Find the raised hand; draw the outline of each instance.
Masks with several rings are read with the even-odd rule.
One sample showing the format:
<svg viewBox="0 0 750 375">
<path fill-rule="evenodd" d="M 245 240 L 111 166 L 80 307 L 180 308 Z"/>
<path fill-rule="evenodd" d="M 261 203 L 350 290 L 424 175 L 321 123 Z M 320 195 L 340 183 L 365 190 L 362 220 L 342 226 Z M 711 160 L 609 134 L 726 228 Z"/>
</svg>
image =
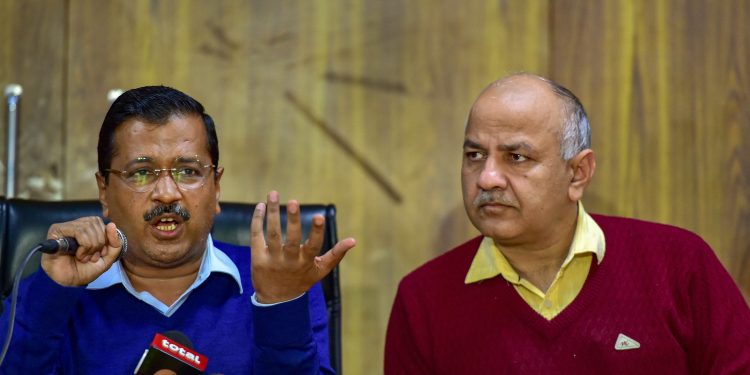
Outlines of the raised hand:
<svg viewBox="0 0 750 375">
<path fill-rule="evenodd" d="M 71 237 L 76 239 L 78 246 L 75 256 L 59 254 L 42 254 L 41 266 L 48 276 L 60 285 L 69 286 L 84 286 L 91 282 L 110 268 L 119 255 L 122 245 L 116 231 L 116 226 L 113 222 L 105 225 L 100 217 L 84 217 L 69 222 L 53 224 L 48 231 L 47 239 L 56 239 L 64 237 Z"/>
<path fill-rule="evenodd" d="M 252 280 L 258 302 L 267 304 L 281 302 L 293 299 L 307 291 L 330 272 L 356 243 L 353 238 L 346 238 L 340 241 L 323 255 L 319 255 L 324 236 L 325 220 L 320 214 L 313 217 L 311 229 L 307 240 L 301 244 L 301 228 L 299 203 L 293 199 L 287 203 L 287 230 L 284 243 L 281 229 L 279 203 L 279 195 L 275 190 L 268 193 L 267 204 L 261 203 L 256 205 L 251 224 L 251 250 Z M 267 213 L 267 241 L 263 233 L 263 223 Z"/>
</svg>

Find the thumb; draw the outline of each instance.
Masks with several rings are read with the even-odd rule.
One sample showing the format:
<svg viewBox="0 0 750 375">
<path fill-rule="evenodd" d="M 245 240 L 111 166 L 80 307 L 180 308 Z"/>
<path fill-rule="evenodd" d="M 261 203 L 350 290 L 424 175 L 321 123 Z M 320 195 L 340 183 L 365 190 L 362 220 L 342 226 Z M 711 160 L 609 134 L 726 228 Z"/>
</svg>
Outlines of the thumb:
<svg viewBox="0 0 750 375">
<path fill-rule="evenodd" d="M 116 261 L 120 256 L 120 254 L 123 249 L 123 244 L 121 239 L 118 233 L 118 229 L 114 223 L 110 222 L 106 226 L 105 230 L 107 239 L 106 254 L 103 254 L 105 260 L 108 265 L 110 265 Z"/>
<path fill-rule="evenodd" d="M 356 242 L 354 238 L 349 237 L 339 242 L 324 254 L 316 257 L 315 259 L 320 271 L 321 278 L 328 274 L 332 269 L 338 265 L 350 249 L 356 245 Z"/>
</svg>

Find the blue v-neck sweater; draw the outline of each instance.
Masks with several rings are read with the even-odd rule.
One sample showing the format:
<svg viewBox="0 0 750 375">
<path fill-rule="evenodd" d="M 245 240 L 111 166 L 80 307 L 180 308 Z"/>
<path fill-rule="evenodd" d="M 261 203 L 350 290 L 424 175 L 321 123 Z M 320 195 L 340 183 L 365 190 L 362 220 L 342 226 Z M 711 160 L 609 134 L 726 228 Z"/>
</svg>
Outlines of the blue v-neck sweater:
<svg viewBox="0 0 750 375">
<path fill-rule="evenodd" d="M 192 341 L 194 348 L 208 359 L 207 373 L 238 374 L 333 374 L 329 361 L 326 306 L 320 285 L 316 285 L 304 296 L 293 301 L 268 307 L 259 307 L 252 304 L 250 297 L 254 291 L 251 281 L 249 248 L 215 242 L 215 246 L 227 254 L 239 268 L 244 293 L 240 294 L 237 284 L 231 276 L 223 273 L 214 273 L 190 294 L 187 300 L 170 318 L 128 293 L 121 284 L 99 290 L 63 287 L 53 281 L 40 269 L 21 283 L 12 343 L 0 373 L 5 374 L 132 374 L 144 350 L 148 348 L 155 334 L 175 330 L 181 331 Z M 6 299 L 0 326 L 0 332 L 5 336 L 9 307 Z"/>
</svg>

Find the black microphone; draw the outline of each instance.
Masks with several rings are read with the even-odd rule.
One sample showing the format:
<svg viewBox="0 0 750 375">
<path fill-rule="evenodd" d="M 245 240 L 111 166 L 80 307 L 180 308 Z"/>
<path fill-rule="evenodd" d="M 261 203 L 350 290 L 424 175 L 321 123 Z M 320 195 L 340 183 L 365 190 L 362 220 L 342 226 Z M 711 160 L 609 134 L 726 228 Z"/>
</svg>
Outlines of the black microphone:
<svg viewBox="0 0 750 375">
<path fill-rule="evenodd" d="M 74 237 L 63 237 L 58 239 L 50 239 L 43 242 L 38 245 L 39 251 L 49 254 L 61 253 L 69 255 L 74 255 L 79 245 Z M 127 251 L 127 239 L 121 230 L 117 227 L 116 231 L 122 245 L 120 253 L 118 257 L 119 260 Z"/>
<path fill-rule="evenodd" d="M 59 251 L 65 254 L 74 254 L 78 248 L 78 244 L 75 238 L 69 237 L 63 237 L 58 239 L 50 239 L 43 242 L 38 245 L 40 251 L 44 253 L 50 254 L 54 254 Z"/>
<path fill-rule="evenodd" d="M 135 375 L 152 375 L 161 370 L 170 370 L 179 375 L 196 375 L 203 374 L 207 366 L 208 360 L 205 356 L 194 350 L 191 342 L 181 331 L 169 331 L 162 334 L 157 333 L 154 337 L 149 348 L 145 350 L 135 370 Z"/>
</svg>

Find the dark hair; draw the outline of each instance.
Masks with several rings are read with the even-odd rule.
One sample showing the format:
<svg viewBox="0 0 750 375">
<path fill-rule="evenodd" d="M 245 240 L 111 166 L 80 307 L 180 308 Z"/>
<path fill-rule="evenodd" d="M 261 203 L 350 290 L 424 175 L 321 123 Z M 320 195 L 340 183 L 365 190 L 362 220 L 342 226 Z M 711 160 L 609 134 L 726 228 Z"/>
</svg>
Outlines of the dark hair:
<svg viewBox="0 0 750 375">
<path fill-rule="evenodd" d="M 184 116 L 196 115 L 201 117 L 207 134 L 207 145 L 212 164 L 218 166 L 219 157 L 218 140 L 213 119 L 204 111 L 204 107 L 197 101 L 181 91 L 165 86 L 146 86 L 126 91 L 113 102 L 104 119 L 100 130 L 97 150 L 98 154 L 98 163 L 99 173 L 107 180 L 108 174 L 105 169 L 110 168 L 115 149 L 114 140 L 114 134 L 117 127 L 129 119 L 135 119 L 154 124 L 166 124 L 173 115 Z"/>
</svg>

